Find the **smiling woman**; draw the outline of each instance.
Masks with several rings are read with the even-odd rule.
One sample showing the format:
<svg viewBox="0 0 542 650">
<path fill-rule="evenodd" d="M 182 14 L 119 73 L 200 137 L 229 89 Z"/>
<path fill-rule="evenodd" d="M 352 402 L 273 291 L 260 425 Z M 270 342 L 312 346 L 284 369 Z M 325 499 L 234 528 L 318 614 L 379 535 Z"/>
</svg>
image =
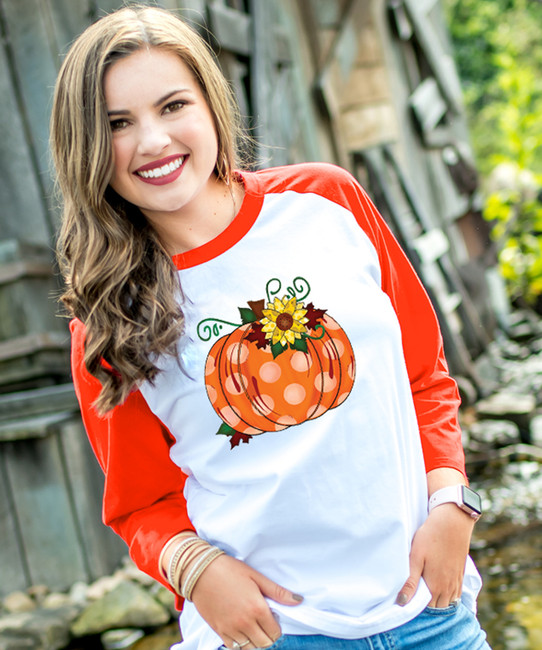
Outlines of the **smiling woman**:
<svg viewBox="0 0 542 650">
<path fill-rule="evenodd" d="M 104 520 L 126 541 L 138 566 L 177 594 L 184 650 L 280 648 L 284 650 L 399 648 L 406 650 L 488 650 L 474 612 L 480 579 L 468 553 L 476 501 L 468 490 L 457 414 L 458 390 L 448 372 L 438 322 L 425 291 L 393 235 L 353 176 L 329 164 L 310 163 L 252 172 L 236 168 L 237 113 L 227 83 L 200 37 L 165 9 L 130 6 L 99 20 L 76 40 L 63 63 L 56 86 L 51 127 L 52 150 L 65 205 L 58 249 L 67 288 L 62 298 L 72 318 L 72 374 L 86 429 L 105 476 Z"/>
<path fill-rule="evenodd" d="M 174 354 L 183 319 L 177 300 L 178 281 L 170 255 L 191 246 L 185 240 L 189 233 L 198 244 L 216 234 L 208 223 L 209 233 L 204 232 L 204 219 L 197 221 L 195 212 L 182 221 L 172 214 L 176 209 L 187 206 L 203 187 L 210 190 L 199 196 L 206 204 L 203 215 L 221 212 L 224 222 L 231 219 L 241 200 L 242 186 L 235 182 L 233 169 L 237 161 L 236 140 L 242 138 L 236 106 L 227 83 L 204 42 L 188 26 L 165 11 L 128 7 L 91 26 L 80 37 L 77 45 L 66 58 L 57 81 L 51 121 L 51 145 L 59 186 L 64 199 L 64 216 L 58 240 L 59 260 L 67 281 L 63 301 L 71 313 L 86 323 L 88 332 L 84 364 L 103 383 L 97 406 L 103 412 L 125 400 L 135 382 L 152 379 L 158 371 L 153 359 L 164 353 Z M 162 125 L 177 124 L 179 116 L 189 104 L 197 122 L 210 138 L 199 145 L 195 163 L 188 165 L 201 171 L 183 174 L 190 156 L 189 143 L 174 140 Z M 173 177 L 179 182 L 166 198 L 149 195 Z M 152 229 L 139 208 L 162 211 L 166 218 L 154 221 Z M 176 166 L 178 171 L 164 176 L 165 164 Z M 172 240 L 160 236 L 160 228 L 172 233 Z M 174 199 L 178 184 L 182 186 L 181 199 Z M 104 360 L 117 371 L 112 374 L 104 365 Z M 116 93 L 113 82 L 120 83 L 121 93 Z M 126 275 L 118 276 L 118 268 L 126 269 Z M 183 130 L 186 138 L 193 126 Z M 167 60 L 167 71 L 159 66 Z"/>
<path fill-rule="evenodd" d="M 171 254 L 178 254 L 202 244 L 218 235 L 232 221 L 232 198 L 240 204 L 243 191 L 239 184 L 233 185 L 231 197 L 214 172 L 218 153 L 218 143 L 214 120 L 200 86 L 187 66 L 175 53 L 150 47 L 118 60 L 107 69 L 104 80 L 104 92 L 112 129 L 113 169 L 110 185 L 124 199 L 137 206 L 152 225 Z"/>
</svg>

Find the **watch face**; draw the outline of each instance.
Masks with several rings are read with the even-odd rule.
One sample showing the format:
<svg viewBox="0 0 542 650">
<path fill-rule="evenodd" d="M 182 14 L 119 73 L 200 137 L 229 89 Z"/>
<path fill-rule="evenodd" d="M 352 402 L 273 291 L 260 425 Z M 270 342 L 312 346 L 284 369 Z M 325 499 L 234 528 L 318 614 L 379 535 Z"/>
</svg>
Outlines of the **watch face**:
<svg viewBox="0 0 542 650">
<path fill-rule="evenodd" d="M 468 507 L 477 513 L 481 514 L 482 510 L 481 498 L 478 494 L 466 486 L 462 486 L 462 491 L 463 503 Z"/>
</svg>

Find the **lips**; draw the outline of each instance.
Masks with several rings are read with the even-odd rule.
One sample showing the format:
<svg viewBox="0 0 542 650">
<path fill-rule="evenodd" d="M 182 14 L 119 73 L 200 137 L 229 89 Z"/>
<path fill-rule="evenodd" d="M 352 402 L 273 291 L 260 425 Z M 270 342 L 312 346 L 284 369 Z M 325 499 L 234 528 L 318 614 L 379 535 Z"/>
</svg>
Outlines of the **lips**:
<svg viewBox="0 0 542 650">
<path fill-rule="evenodd" d="M 180 174 L 188 156 L 184 155 L 172 155 L 163 159 L 146 164 L 135 170 L 134 174 L 144 182 L 156 185 L 162 185 L 174 181 Z"/>
</svg>

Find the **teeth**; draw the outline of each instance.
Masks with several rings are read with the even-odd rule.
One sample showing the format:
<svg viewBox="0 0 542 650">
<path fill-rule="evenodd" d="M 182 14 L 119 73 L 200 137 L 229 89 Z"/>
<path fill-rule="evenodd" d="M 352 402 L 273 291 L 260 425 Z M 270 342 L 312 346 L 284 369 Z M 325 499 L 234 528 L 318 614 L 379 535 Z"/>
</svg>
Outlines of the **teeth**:
<svg viewBox="0 0 542 650">
<path fill-rule="evenodd" d="M 145 178 L 160 178 L 166 176 L 170 174 L 180 167 L 184 159 L 183 155 L 176 160 L 168 164 L 152 169 L 144 171 L 136 172 L 139 176 Z"/>
</svg>

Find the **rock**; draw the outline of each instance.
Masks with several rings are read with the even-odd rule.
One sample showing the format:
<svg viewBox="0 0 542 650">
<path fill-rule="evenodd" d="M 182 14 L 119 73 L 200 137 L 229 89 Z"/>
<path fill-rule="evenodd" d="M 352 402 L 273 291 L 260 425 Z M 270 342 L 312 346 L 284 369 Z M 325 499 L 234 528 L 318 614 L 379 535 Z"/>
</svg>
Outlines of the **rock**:
<svg viewBox="0 0 542 650">
<path fill-rule="evenodd" d="M 150 589 L 150 593 L 159 603 L 163 605 L 170 614 L 173 619 L 178 619 L 179 613 L 175 605 L 176 599 L 174 594 L 156 581 Z"/>
<path fill-rule="evenodd" d="M 455 378 L 457 383 L 461 398 L 462 404 L 464 407 L 474 404 L 478 396 L 477 391 L 474 385 L 470 380 L 465 377 L 461 376 L 456 376 Z"/>
<path fill-rule="evenodd" d="M 469 430 L 471 441 L 476 441 L 477 445 L 470 444 L 470 448 L 476 448 L 481 446 L 496 448 L 503 447 L 521 442 L 519 428 L 514 422 L 507 420 L 480 420 L 470 425 Z"/>
<path fill-rule="evenodd" d="M 531 443 L 539 447 L 542 447 L 542 415 L 536 415 L 531 421 L 530 429 L 531 439 Z"/>
<path fill-rule="evenodd" d="M 120 575 L 119 574 L 106 576 L 100 578 L 90 585 L 88 587 L 86 591 L 86 598 L 89 600 L 97 600 L 103 598 L 108 593 L 117 588 L 120 584 L 124 582 L 124 578 Z"/>
<path fill-rule="evenodd" d="M 79 582 L 74 583 L 70 589 L 69 594 L 71 600 L 74 604 L 79 605 L 86 605 L 88 601 L 87 593 L 88 589 L 88 585 L 81 581 L 77 581 Z"/>
<path fill-rule="evenodd" d="M 90 603 L 72 625 L 71 630 L 74 636 L 83 636 L 101 633 L 110 629 L 130 627 L 155 627 L 167 623 L 170 619 L 169 613 L 141 587 L 132 582 L 124 582 L 98 600 Z"/>
<path fill-rule="evenodd" d="M 131 650 L 163 650 L 181 642 L 180 632 L 177 624 L 172 624 L 153 633 L 144 637 L 135 643 Z"/>
<path fill-rule="evenodd" d="M 30 638 L 18 637 L 5 634 L 0 635 L 0 650 L 35 650 L 36 646 L 35 645 L 34 639 Z"/>
<path fill-rule="evenodd" d="M 123 580 L 132 580 L 144 586 L 149 587 L 155 583 L 155 580 L 150 576 L 142 571 L 131 561 L 126 563 L 125 566 L 115 572 L 114 576 Z"/>
<path fill-rule="evenodd" d="M 32 612 L 13 614 L 0 618 L 0 639 L 11 638 L 20 639 L 20 648 L 30 647 L 34 650 L 59 650 L 67 645 L 70 639 L 69 627 L 76 613 L 71 607 L 57 610 L 49 610 L 37 609 Z M 32 645 L 28 645 L 28 640 L 32 641 Z"/>
<path fill-rule="evenodd" d="M 523 442 L 529 442 L 530 422 L 535 413 L 536 401 L 533 395 L 529 394 L 521 394 L 505 391 L 495 393 L 486 399 L 478 402 L 476 406 L 477 415 L 481 418 L 502 419 L 514 421 L 520 429 L 521 436 Z"/>
<path fill-rule="evenodd" d="M 36 607 L 36 603 L 26 592 L 16 591 L 6 596 L 3 601 L 3 608 L 9 613 L 19 613 L 33 611 Z"/>
<path fill-rule="evenodd" d="M 37 585 L 33 585 L 28 588 L 27 592 L 37 603 L 41 605 L 41 603 L 50 591 L 48 585 L 38 584 Z"/>
<path fill-rule="evenodd" d="M 131 649 L 134 643 L 144 636 L 143 630 L 130 628 L 128 629 L 119 629 L 106 631 L 101 636 L 101 642 L 105 650 L 114 650 Z"/>
<path fill-rule="evenodd" d="M 52 592 L 43 599 L 42 606 L 45 609 L 57 609 L 66 608 L 74 605 L 69 595 L 67 594 Z"/>
</svg>

